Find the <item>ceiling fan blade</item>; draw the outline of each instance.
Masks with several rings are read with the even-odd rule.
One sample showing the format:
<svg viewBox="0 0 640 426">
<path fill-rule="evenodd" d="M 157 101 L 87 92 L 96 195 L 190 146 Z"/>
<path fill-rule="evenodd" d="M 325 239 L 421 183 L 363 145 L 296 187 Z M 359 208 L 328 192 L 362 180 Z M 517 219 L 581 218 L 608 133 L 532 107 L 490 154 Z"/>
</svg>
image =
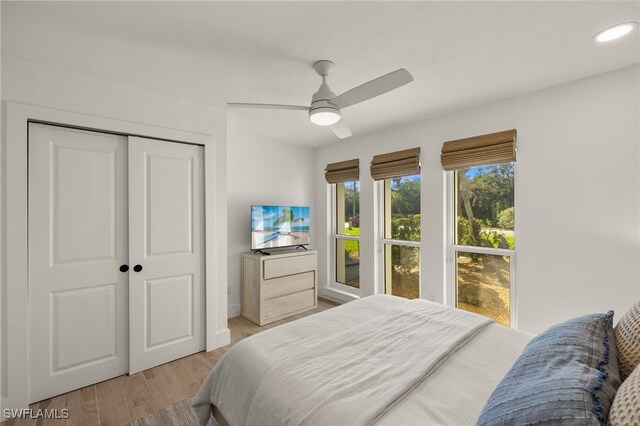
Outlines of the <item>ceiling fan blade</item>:
<svg viewBox="0 0 640 426">
<path fill-rule="evenodd" d="M 227 105 L 230 107 L 253 108 L 273 109 L 296 110 L 300 110 L 309 111 L 309 107 L 304 106 L 290 105 L 268 104 L 243 103 L 242 103 L 228 103 Z"/>
<path fill-rule="evenodd" d="M 372 80 L 346 92 L 332 99 L 330 102 L 341 109 L 351 106 L 383 94 L 400 87 L 412 81 L 413 77 L 406 69 L 402 68 Z"/>
<path fill-rule="evenodd" d="M 336 123 L 328 127 L 330 128 L 330 129 L 338 138 L 343 139 L 351 136 L 352 135 L 351 131 L 343 118 Z"/>
</svg>

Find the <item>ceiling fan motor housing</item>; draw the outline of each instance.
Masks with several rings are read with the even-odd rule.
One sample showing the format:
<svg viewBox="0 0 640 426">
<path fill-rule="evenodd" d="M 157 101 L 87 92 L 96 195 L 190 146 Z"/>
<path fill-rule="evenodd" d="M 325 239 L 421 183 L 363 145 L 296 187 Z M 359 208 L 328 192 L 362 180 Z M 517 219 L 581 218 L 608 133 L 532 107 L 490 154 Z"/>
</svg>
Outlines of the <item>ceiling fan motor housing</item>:
<svg viewBox="0 0 640 426">
<path fill-rule="evenodd" d="M 317 92 L 313 94 L 309 112 L 310 119 L 313 123 L 321 125 L 330 125 L 340 120 L 341 116 L 340 109 L 331 103 L 329 101 L 335 97 L 335 95 L 324 81 Z"/>
<path fill-rule="evenodd" d="M 318 91 L 313 94 L 310 109 L 312 110 L 316 108 L 331 108 L 339 111 L 339 108 L 329 102 L 336 96 L 331 90 L 326 83 L 322 83 Z"/>
</svg>

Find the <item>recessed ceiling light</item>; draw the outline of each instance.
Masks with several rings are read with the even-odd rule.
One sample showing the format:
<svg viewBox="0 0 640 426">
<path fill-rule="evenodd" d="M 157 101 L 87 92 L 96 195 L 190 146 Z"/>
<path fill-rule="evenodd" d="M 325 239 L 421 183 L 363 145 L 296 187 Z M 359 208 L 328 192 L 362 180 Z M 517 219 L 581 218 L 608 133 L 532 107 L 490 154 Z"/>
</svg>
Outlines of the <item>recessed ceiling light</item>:
<svg viewBox="0 0 640 426">
<path fill-rule="evenodd" d="M 625 23 L 622 23 L 606 29 L 596 34 L 592 39 L 598 42 L 606 42 L 614 40 L 624 36 L 631 32 L 637 25 L 637 22 L 629 22 Z"/>
</svg>

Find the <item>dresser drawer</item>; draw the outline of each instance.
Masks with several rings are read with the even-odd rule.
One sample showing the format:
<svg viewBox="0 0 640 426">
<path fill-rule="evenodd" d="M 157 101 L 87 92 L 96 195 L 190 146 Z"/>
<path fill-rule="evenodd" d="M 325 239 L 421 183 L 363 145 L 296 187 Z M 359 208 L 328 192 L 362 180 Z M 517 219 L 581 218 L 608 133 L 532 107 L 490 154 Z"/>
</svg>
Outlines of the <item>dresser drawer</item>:
<svg viewBox="0 0 640 426">
<path fill-rule="evenodd" d="M 266 280 L 278 277 L 302 273 L 302 272 L 313 271 L 316 269 L 316 258 L 315 254 L 311 254 L 294 257 L 287 257 L 275 259 L 264 259 L 264 279 Z"/>
<path fill-rule="evenodd" d="M 304 290 L 313 289 L 315 285 L 315 272 L 313 271 L 298 274 L 265 280 L 262 292 L 263 299 L 269 299 L 298 292 Z"/>
<path fill-rule="evenodd" d="M 296 293 L 264 301 L 263 321 L 267 321 L 273 318 L 284 316 L 292 312 L 313 306 L 315 303 L 315 289 L 309 289 Z"/>
</svg>

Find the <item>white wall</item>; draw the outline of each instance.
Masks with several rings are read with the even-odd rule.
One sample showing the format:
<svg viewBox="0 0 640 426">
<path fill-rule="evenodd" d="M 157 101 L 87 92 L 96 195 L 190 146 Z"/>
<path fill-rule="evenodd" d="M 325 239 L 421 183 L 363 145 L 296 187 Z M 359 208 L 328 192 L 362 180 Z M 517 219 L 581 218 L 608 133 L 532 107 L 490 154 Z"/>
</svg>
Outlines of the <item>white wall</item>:
<svg viewBox="0 0 640 426">
<path fill-rule="evenodd" d="M 228 155 L 228 259 L 229 317 L 241 315 L 241 253 L 250 251 L 250 205 L 255 204 L 280 205 L 299 205 L 310 206 L 312 215 L 311 248 L 315 245 L 314 207 L 315 203 L 314 182 L 314 149 L 266 139 L 240 132 L 239 126 L 235 124 L 233 115 L 229 116 Z"/>
<path fill-rule="evenodd" d="M 639 66 L 631 67 L 408 125 L 357 137 L 318 148 L 316 162 L 316 207 L 321 285 L 328 283 L 327 234 L 328 206 L 327 185 L 323 178 L 323 169 L 328 162 L 359 158 L 361 167 L 361 295 L 374 294 L 376 253 L 374 184 L 367 170 L 373 155 L 418 146 L 422 149 L 422 212 L 421 289 L 423 297 L 442 302 L 445 298 L 446 259 L 445 242 L 445 175 L 439 163 L 441 145 L 444 141 L 514 128 L 518 129 L 518 155 L 516 175 L 516 242 L 517 322 L 521 330 L 538 333 L 552 324 L 571 317 L 597 311 L 616 310 L 618 318 L 640 295 L 640 103 Z M 325 291 L 327 295 L 341 296 Z"/>
<path fill-rule="evenodd" d="M 2 57 L 2 104 L 4 110 L 7 100 L 62 110 L 190 132 L 211 135 L 215 141 L 217 166 L 214 171 L 216 184 L 215 216 L 216 252 L 221 258 L 226 260 L 227 245 L 226 238 L 227 209 L 226 190 L 226 125 L 226 112 L 197 104 L 144 91 L 114 83 L 82 76 L 8 58 Z M 217 306 L 216 331 L 226 330 L 227 307 L 226 294 L 223 290 Z M 3 221 L 1 231 L 2 273 L 0 290 L 6 295 L 5 254 L 12 247 L 7 247 L 5 237 L 5 225 Z M 226 261 L 218 262 L 214 279 L 217 284 L 224 286 L 227 281 Z M 1 201 L 3 218 L 7 204 L 5 184 L 6 180 L 3 173 Z M 2 377 L 6 380 L 6 340 L 2 341 Z M 6 116 L 2 115 L 2 158 L 6 148 Z M 3 321 L 2 339 L 6 339 L 6 317 Z M 2 297 L 2 313 L 6 312 L 6 297 Z M 2 396 L 6 398 L 7 390 L 3 380 Z M 1 170 L 4 174 L 4 162 Z"/>
</svg>

